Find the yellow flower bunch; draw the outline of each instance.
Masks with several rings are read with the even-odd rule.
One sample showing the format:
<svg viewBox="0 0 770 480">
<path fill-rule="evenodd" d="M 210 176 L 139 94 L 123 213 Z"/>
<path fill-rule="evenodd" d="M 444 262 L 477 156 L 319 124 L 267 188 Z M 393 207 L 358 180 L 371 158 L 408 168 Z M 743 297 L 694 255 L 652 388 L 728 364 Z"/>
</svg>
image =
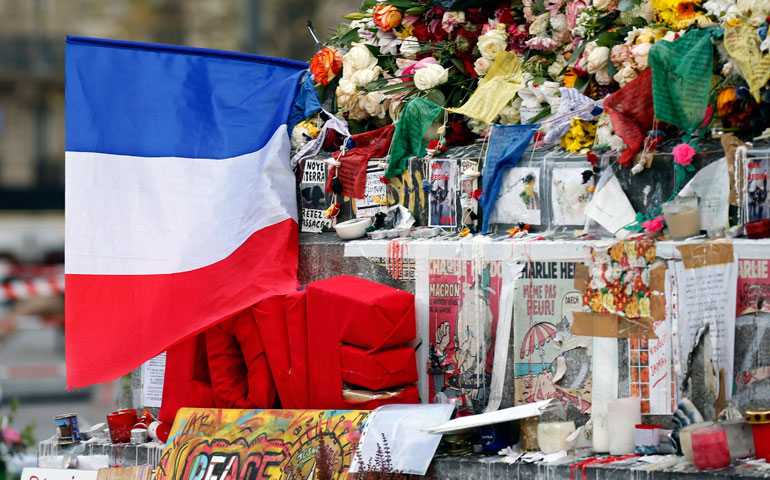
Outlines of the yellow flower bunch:
<svg viewBox="0 0 770 480">
<path fill-rule="evenodd" d="M 652 5 L 655 12 L 660 20 L 676 30 L 680 30 L 686 28 L 695 21 L 701 23 L 709 21 L 702 12 L 697 11 L 696 8 L 700 7 L 702 0 L 652 0 Z"/>
<path fill-rule="evenodd" d="M 597 125 L 593 122 L 581 120 L 575 116 L 570 123 L 570 129 L 562 139 L 560 143 L 562 147 L 571 152 L 576 152 L 582 149 L 587 149 L 593 145 L 597 129 Z"/>
</svg>

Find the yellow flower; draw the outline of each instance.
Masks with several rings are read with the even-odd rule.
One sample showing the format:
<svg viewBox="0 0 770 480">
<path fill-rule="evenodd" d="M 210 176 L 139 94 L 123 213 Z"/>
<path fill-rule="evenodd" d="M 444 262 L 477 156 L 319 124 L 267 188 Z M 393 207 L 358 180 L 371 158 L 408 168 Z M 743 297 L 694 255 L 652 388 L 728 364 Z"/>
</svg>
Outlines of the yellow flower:
<svg viewBox="0 0 770 480">
<path fill-rule="evenodd" d="M 609 291 L 603 295 L 602 302 L 602 306 L 610 313 L 616 313 L 615 299 L 613 293 Z"/>
<path fill-rule="evenodd" d="M 589 304 L 589 306 L 592 311 L 597 312 L 597 313 L 602 311 L 602 295 L 599 291 L 590 299 Z"/>
<path fill-rule="evenodd" d="M 631 300 L 628 303 L 625 310 L 625 316 L 629 318 L 638 318 L 640 313 L 639 310 L 639 305 L 636 296 L 632 296 Z"/>
<path fill-rule="evenodd" d="M 641 317 L 651 317 L 651 305 L 649 297 L 647 295 L 638 301 Z"/>
<path fill-rule="evenodd" d="M 594 123 L 580 120 L 580 119 L 576 117 L 571 120 L 570 124 L 571 128 L 561 140 L 561 146 L 572 153 L 593 145 L 597 127 Z"/>
<path fill-rule="evenodd" d="M 414 27 L 410 25 L 411 26 L 408 26 L 402 27 L 401 31 L 397 33 L 397 36 L 401 38 L 403 40 L 408 37 L 413 35 L 412 34 Z"/>
<path fill-rule="evenodd" d="M 696 16 L 701 16 L 700 12 L 696 12 L 695 8 L 700 6 L 702 0 L 652 0 L 652 6 L 657 15 L 660 20 L 677 30 L 683 29 L 690 25 L 693 21 L 697 20 Z"/>
</svg>

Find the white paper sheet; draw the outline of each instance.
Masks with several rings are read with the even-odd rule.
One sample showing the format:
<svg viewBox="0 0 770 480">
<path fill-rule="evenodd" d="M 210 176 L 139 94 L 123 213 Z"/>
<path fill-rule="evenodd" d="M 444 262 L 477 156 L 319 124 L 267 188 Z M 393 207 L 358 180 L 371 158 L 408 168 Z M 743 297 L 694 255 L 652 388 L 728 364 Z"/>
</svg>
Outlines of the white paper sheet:
<svg viewBox="0 0 770 480">
<path fill-rule="evenodd" d="M 678 196 L 698 196 L 700 200 L 699 207 L 699 215 L 700 229 L 706 231 L 723 229 L 728 226 L 729 203 L 728 203 L 730 187 L 726 158 L 722 158 L 702 168 L 682 190 Z"/>
<path fill-rule="evenodd" d="M 589 197 L 586 187 L 594 184 L 592 179 L 587 185 L 582 183 L 584 168 L 556 168 L 552 170 L 551 193 L 551 202 L 553 214 L 552 224 L 557 225 L 583 225 L 585 221 L 585 209 L 588 203 Z"/>
<path fill-rule="evenodd" d="M 356 473 L 362 465 L 368 465 L 375 457 L 378 445 L 383 448 L 383 435 L 391 452 L 390 456 L 393 470 L 406 474 L 425 475 L 441 439 L 441 435 L 426 432 L 426 428 L 448 421 L 454 410 L 454 404 L 432 404 L 430 405 L 387 405 L 376 409 L 368 417 L 357 449 L 363 462 L 359 463 L 359 454 L 354 456 L 349 472 Z"/>
<path fill-rule="evenodd" d="M 148 407 L 160 407 L 162 402 L 166 360 L 166 354 L 165 352 L 145 362 L 142 366 L 142 396 L 143 406 Z"/>
<path fill-rule="evenodd" d="M 713 265 L 685 270 L 683 262 L 676 262 L 675 267 L 678 292 L 678 336 L 680 344 L 680 351 L 684 361 L 694 345 L 699 328 L 708 322 L 713 352 L 713 357 L 717 370 L 724 369 L 726 385 L 724 389 L 727 401 L 732 396 L 736 299 L 738 262 L 736 256 L 735 261 L 727 264 Z"/>
<path fill-rule="evenodd" d="M 506 170 L 503 174 L 502 182 L 494 208 L 490 216 L 490 223 L 504 223 L 511 224 L 521 222 L 534 225 L 541 225 L 540 172 L 540 168 L 520 167 L 515 167 Z M 533 175 L 533 183 L 528 187 L 525 181 L 529 175 Z"/>
<path fill-rule="evenodd" d="M 635 222 L 636 214 L 614 173 L 604 186 L 595 192 L 591 201 L 587 206 L 585 210 L 585 214 L 617 237 L 623 239 L 629 236 L 631 232 L 622 228 Z"/>
</svg>

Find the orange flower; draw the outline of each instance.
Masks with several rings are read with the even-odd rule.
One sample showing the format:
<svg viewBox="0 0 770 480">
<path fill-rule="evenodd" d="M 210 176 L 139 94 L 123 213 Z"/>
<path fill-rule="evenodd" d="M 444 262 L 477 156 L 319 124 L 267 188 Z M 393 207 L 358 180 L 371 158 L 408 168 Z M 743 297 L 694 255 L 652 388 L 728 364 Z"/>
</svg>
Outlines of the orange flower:
<svg viewBox="0 0 770 480">
<path fill-rule="evenodd" d="M 383 3 L 379 3 L 373 10 L 373 20 L 375 24 L 385 31 L 388 31 L 401 24 L 402 15 L 400 11 L 395 7 L 391 5 Z"/>
<path fill-rule="evenodd" d="M 339 51 L 329 47 L 323 46 L 313 57 L 310 66 L 310 70 L 313 74 L 316 81 L 323 85 L 327 85 L 341 70 L 342 66 L 342 57 Z"/>
<path fill-rule="evenodd" d="M 717 100 L 717 109 L 719 117 L 724 117 L 732 112 L 732 108 L 734 103 L 737 99 L 734 87 L 730 87 L 722 90 L 719 94 Z"/>
<path fill-rule="evenodd" d="M 680 20 L 685 20 L 694 18 L 696 14 L 693 3 L 685 1 L 677 4 L 677 14 Z"/>
</svg>

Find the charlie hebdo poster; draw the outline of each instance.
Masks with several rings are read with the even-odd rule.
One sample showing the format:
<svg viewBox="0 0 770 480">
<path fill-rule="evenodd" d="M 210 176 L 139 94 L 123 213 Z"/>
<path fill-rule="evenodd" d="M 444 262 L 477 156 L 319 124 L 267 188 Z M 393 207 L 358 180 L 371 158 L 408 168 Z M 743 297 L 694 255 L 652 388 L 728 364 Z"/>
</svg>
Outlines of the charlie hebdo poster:
<svg viewBox="0 0 770 480">
<path fill-rule="evenodd" d="M 591 361 L 587 348 L 591 341 L 589 337 L 572 336 L 570 332 L 573 320 L 572 312 L 582 310 L 582 295 L 574 286 L 575 263 L 571 262 L 543 261 L 532 261 L 526 263 L 520 277 L 514 282 L 513 330 L 514 336 L 515 404 L 521 405 L 551 398 L 558 398 L 573 404 L 580 413 L 590 413 L 592 384 Z"/>
<path fill-rule="evenodd" d="M 491 382 L 495 343 L 499 313 L 499 299 L 502 282 L 502 261 L 497 260 L 480 262 L 468 260 L 440 259 L 430 259 L 428 283 L 429 291 L 429 353 L 431 380 L 429 384 L 429 400 L 433 401 L 437 393 L 442 392 L 451 398 L 465 395 L 472 403 L 477 413 L 484 409 L 489 398 L 489 387 Z"/>
</svg>

